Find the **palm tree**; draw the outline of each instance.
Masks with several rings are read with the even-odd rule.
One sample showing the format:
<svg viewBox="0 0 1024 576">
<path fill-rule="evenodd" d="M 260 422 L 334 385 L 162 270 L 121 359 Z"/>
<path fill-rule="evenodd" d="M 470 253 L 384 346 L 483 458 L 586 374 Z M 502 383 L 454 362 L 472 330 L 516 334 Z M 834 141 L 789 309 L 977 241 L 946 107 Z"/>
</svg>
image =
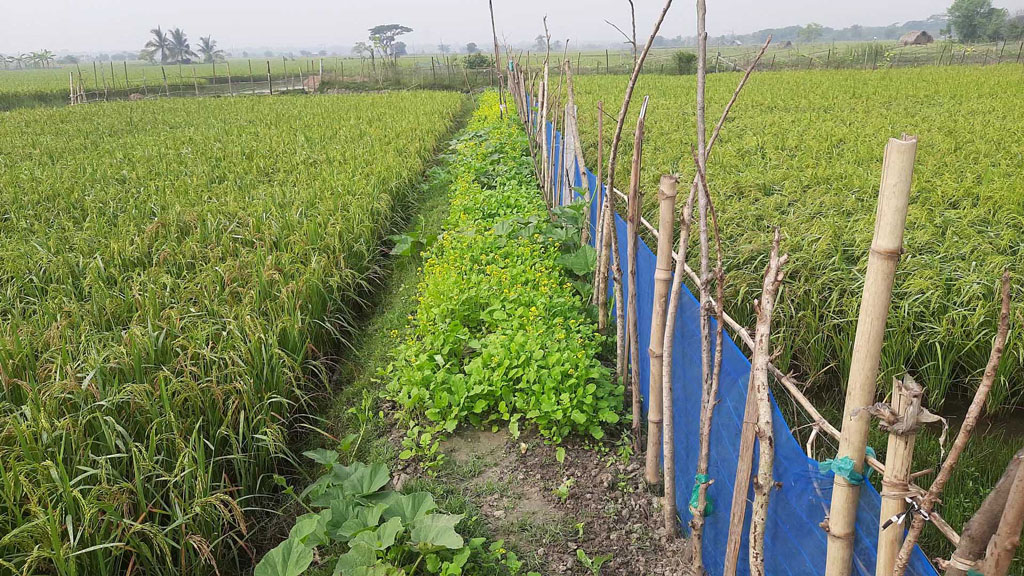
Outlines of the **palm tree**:
<svg viewBox="0 0 1024 576">
<path fill-rule="evenodd" d="M 49 67 L 53 62 L 56 56 L 51 51 L 47 50 L 43 50 L 38 52 L 34 52 L 32 55 L 33 58 L 40 67 Z"/>
<path fill-rule="evenodd" d="M 179 63 L 190 63 L 192 58 L 198 58 L 198 55 L 192 50 L 186 34 L 179 28 L 175 28 L 170 31 L 171 54 L 174 62 Z"/>
<path fill-rule="evenodd" d="M 212 36 L 200 37 L 199 52 L 203 58 L 203 63 L 212 63 L 217 61 L 221 61 L 225 59 L 225 55 L 223 50 L 217 49 L 217 42 L 210 37 Z"/>
<path fill-rule="evenodd" d="M 144 49 L 151 54 L 155 54 L 159 53 L 161 63 L 167 63 L 169 55 L 171 51 L 171 43 L 167 34 L 159 26 L 150 31 L 153 36 L 153 38 L 147 42 Z"/>
</svg>

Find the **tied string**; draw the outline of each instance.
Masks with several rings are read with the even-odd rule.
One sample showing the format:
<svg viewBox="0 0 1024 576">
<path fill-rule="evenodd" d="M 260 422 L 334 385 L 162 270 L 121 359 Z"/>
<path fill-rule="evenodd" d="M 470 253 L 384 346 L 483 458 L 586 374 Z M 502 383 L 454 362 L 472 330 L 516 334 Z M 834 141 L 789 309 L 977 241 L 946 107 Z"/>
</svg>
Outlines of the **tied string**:
<svg viewBox="0 0 1024 576">
<path fill-rule="evenodd" d="M 862 485 L 866 480 L 870 479 L 872 470 L 869 466 L 865 466 L 866 473 L 861 474 L 855 470 L 854 463 L 852 459 L 848 457 L 826 460 L 818 463 L 820 473 L 825 474 L 831 471 L 837 476 L 842 478 L 850 484 L 856 486 Z M 875 458 L 876 454 L 874 449 L 869 446 L 866 449 L 866 455 Z"/>
<path fill-rule="evenodd" d="M 700 486 L 706 484 L 710 484 L 712 481 L 709 475 L 705 474 L 697 474 L 695 477 L 695 483 L 692 490 L 689 504 L 690 512 L 696 514 L 699 510 L 706 517 L 711 515 L 714 509 L 709 494 L 705 493 L 705 502 L 704 509 L 701 511 L 699 507 L 699 494 Z"/>
<path fill-rule="evenodd" d="M 893 524 L 902 525 L 907 518 L 915 514 L 919 515 L 924 521 L 930 521 L 931 518 L 929 513 L 921 508 L 915 500 L 908 496 L 904 498 L 909 507 L 903 513 L 895 515 L 886 520 L 881 527 L 883 531 Z"/>
</svg>

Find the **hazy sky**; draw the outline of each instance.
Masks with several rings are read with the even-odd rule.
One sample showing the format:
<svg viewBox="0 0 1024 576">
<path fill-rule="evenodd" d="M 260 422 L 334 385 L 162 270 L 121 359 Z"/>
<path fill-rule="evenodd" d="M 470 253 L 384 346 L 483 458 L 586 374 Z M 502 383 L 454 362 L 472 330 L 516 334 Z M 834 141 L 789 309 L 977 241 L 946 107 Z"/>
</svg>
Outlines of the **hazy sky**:
<svg viewBox="0 0 1024 576">
<path fill-rule="evenodd" d="M 433 46 L 441 41 L 458 46 L 472 40 L 483 46 L 491 41 L 487 0 L 144 0 L 0 0 L 0 54 L 47 48 L 56 51 L 111 51 L 142 48 L 151 26 L 182 27 L 195 42 L 202 35 L 212 34 L 226 50 L 248 47 L 315 48 L 346 45 L 365 39 L 367 27 L 381 23 L 401 23 L 416 30 L 405 38 L 410 46 Z M 837 28 L 853 24 L 880 25 L 924 17 L 944 11 L 950 0 L 709 0 L 708 26 L 711 34 L 744 33 L 767 27 L 816 22 Z M 616 39 L 616 33 L 602 21 L 606 18 L 622 26 L 629 24 L 628 6 L 625 0 L 494 0 L 499 33 L 514 42 L 532 39 L 541 31 L 541 17 L 547 13 L 553 38 L 596 41 Z M 665 37 L 694 34 L 694 1 L 676 1 L 662 31 Z M 637 0 L 638 37 L 646 37 L 663 0 Z M 995 4 L 1014 10 L 1024 8 L 1024 0 L 996 0 Z"/>
</svg>

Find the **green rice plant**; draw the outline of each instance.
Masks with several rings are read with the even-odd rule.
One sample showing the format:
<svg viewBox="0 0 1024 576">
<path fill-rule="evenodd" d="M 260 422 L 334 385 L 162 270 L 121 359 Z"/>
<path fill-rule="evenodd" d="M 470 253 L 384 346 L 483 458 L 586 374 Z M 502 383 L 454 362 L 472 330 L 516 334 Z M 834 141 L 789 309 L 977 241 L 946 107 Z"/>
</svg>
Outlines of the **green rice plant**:
<svg viewBox="0 0 1024 576">
<path fill-rule="evenodd" d="M 604 340 L 587 312 L 587 305 L 570 280 L 567 261 L 560 252 L 560 243 L 542 234 L 538 220 L 548 220 L 528 155 L 526 136 L 513 119 L 500 120 L 496 93 L 485 93 L 464 137 L 457 142 L 450 166 L 451 206 L 443 236 L 426 252 L 418 304 L 409 337 L 398 345 L 393 363 L 387 368 L 387 396 L 398 404 L 402 421 L 409 426 L 402 458 L 422 457 L 428 465 L 439 463 L 438 441 L 461 425 L 507 427 L 514 438 L 526 424 L 535 426 L 542 435 L 555 442 L 573 433 L 602 438 L 604 426 L 618 422 L 623 390 L 598 360 Z"/>
<path fill-rule="evenodd" d="M 1024 133 L 1024 110 L 1013 96 L 1020 79 L 1021 67 L 1007 64 L 982 68 L 925 68 L 871 71 L 805 71 L 754 74 L 732 113 L 710 161 L 709 173 L 721 222 L 727 280 L 727 310 L 742 323 L 752 324 L 751 295 L 757 293 L 773 225 L 780 225 L 791 264 L 778 311 L 777 336 L 782 370 L 796 370 L 824 395 L 839 395 L 847 372 L 874 218 L 885 139 L 906 132 L 920 138 L 905 241 L 906 252 L 898 269 L 880 377 L 884 383 L 907 368 L 924 384 L 932 406 L 940 408 L 945 397 L 970 395 L 985 364 L 996 325 L 996 283 L 1004 268 L 1013 273 L 1015 318 L 1024 313 L 1024 254 L 1021 250 L 1024 178 L 1020 142 Z M 693 77 L 643 76 L 636 90 L 651 95 L 646 126 L 642 185 L 653 192 L 662 173 L 680 172 L 687 182 L 693 172 L 689 152 L 694 136 Z M 622 77 L 586 76 L 575 83 L 585 152 L 591 165 L 596 159 L 596 100 L 614 101 L 622 91 Z M 1014 384 L 1024 378 L 1024 341 L 1013 331 L 989 405 L 992 409 L 1020 404 L 1024 388 Z M 709 114 L 721 110 L 739 80 L 737 74 L 717 74 L 708 79 Z M 648 193 L 645 213 L 656 221 L 656 194 Z M 628 162 L 617 167 L 619 183 L 628 181 Z M 630 157 L 632 142 L 623 142 L 622 158 Z M 611 123 L 605 122 L 605 142 L 610 142 Z"/>
<path fill-rule="evenodd" d="M 454 94 L 391 94 L 365 96 L 191 100 L 108 104 L 52 110 L 21 110 L 5 114 L 0 132 L 0 364 L 0 572 L 69 575 L 144 574 L 202 574 L 240 560 L 263 496 L 275 491 L 272 474 L 289 470 L 288 434 L 311 408 L 310 394 L 324 390 L 333 357 L 346 345 L 346 333 L 370 283 L 391 221 L 461 109 L 464 100 Z"/>
</svg>

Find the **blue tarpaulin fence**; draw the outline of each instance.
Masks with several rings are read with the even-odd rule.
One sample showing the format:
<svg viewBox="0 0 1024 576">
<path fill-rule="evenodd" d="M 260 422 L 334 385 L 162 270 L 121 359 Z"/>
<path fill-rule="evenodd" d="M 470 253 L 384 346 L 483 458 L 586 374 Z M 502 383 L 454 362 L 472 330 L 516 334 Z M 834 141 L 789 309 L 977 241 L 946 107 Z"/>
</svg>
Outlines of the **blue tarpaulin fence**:
<svg viewBox="0 0 1024 576">
<path fill-rule="evenodd" d="M 820 524 L 829 511 L 834 473 L 819 473 L 819 463 L 805 454 L 772 397 L 775 450 L 774 477 L 780 488 L 772 491 L 766 524 L 765 569 L 770 576 L 824 574 L 826 562 L 827 535 Z M 749 360 L 727 334 L 724 340 L 719 396 L 712 423 L 709 476 L 714 480 L 707 492 L 715 510 L 706 517 L 703 545 L 706 571 L 713 576 L 722 575 L 729 528 L 729 512 L 735 479 L 750 367 Z M 675 424 L 676 500 L 684 532 L 690 519 L 689 500 L 697 467 L 701 397 L 701 376 L 699 303 L 684 285 L 675 325 L 672 370 L 673 415 Z M 580 200 L 586 198 L 568 189 L 570 173 L 574 190 L 589 190 L 591 239 L 596 238 L 596 224 L 604 190 L 593 173 L 585 169 L 581 172 L 572 150 L 564 154 L 571 167 L 565 170 L 562 155 L 562 136 L 549 121 L 544 128 L 554 167 L 555 199 L 570 197 Z M 857 512 L 853 575 L 874 576 L 881 498 L 871 483 L 864 483 Z M 652 320 L 656 256 L 640 238 L 637 259 L 637 319 L 640 351 L 648 350 Z M 916 546 L 906 574 L 917 576 L 931 576 L 937 573 L 920 549 Z M 625 278 L 628 274 L 627 224 L 616 214 L 619 259 Z M 649 402 L 650 358 L 645 352 L 639 355 L 641 389 L 645 415 Z M 747 542 L 753 494 L 750 488 L 738 573 L 748 576 Z M 540 122 L 536 109 L 531 109 L 530 123 L 535 128 Z M 623 287 L 628 299 L 628 285 Z"/>
</svg>

